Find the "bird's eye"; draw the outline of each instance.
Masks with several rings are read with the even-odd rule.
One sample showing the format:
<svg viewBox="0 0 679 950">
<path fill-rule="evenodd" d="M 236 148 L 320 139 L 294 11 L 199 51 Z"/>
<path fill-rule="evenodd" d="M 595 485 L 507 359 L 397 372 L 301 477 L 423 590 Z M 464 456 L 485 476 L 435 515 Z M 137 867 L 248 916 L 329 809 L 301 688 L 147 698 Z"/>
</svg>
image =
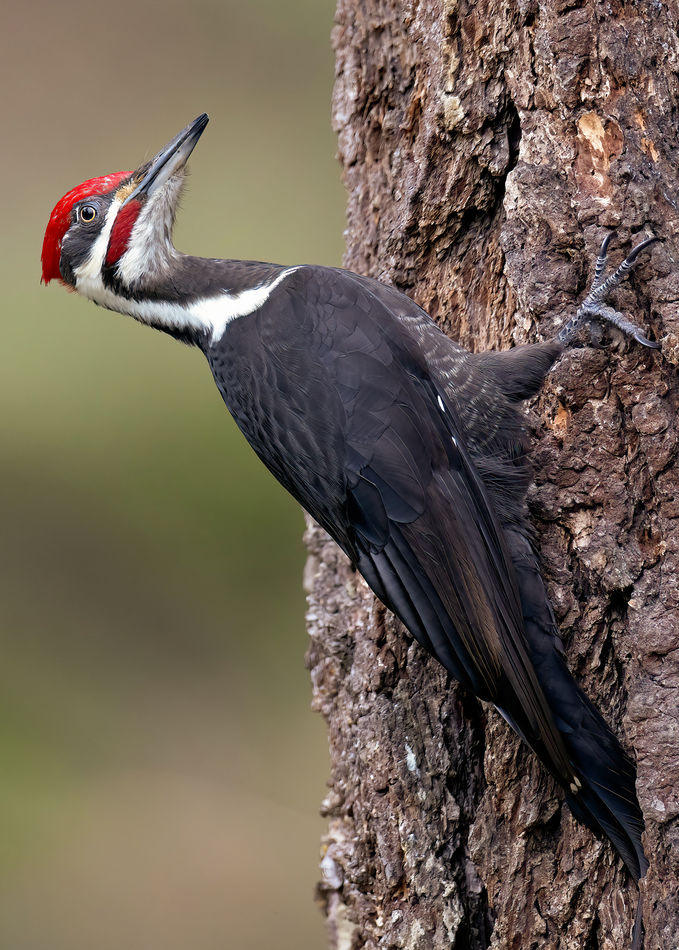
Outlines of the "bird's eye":
<svg viewBox="0 0 679 950">
<path fill-rule="evenodd" d="M 86 205 L 80 208 L 79 213 L 80 220 L 85 223 L 90 223 L 96 218 L 97 212 L 94 206 Z"/>
</svg>

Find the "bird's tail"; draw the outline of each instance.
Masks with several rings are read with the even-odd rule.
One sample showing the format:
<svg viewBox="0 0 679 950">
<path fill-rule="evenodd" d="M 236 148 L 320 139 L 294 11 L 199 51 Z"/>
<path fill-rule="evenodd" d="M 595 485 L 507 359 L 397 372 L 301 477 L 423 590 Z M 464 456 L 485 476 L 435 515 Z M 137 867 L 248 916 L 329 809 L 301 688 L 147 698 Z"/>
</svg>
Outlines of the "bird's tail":
<svg viewBox="0 0 679 950">
<path fill-rule="evenodd" d="M 566 788 L 566 799 L 573 814 L 596 834 L 610 840 L 637 883 L 648 867 L 641 840 L 644 824 L 636 793 L 636 768 L 601 715 L 572 677 L 563 657 L 563 650 L 532 547 L 528 539 L 517 530 L 510 530 L 509 542 L 520 591 L 526 636 L 531 659 L 577 779 L 578 789 Z M 542 749 L 535 748 L 548 768 L 550 764 Z M 529 736 L 525 736 L 530 745 L 535 745 Z"/>
<path fill-rule="evenodd" d="M 588 826 L 596 835 L 610 839 L 636 884 L 648 869 L 648 862 L 644 853 L 641 838 L 644 828 L 643 817 L 636 794 L 636 769 L 605 721 L 572 678 L 561 657 L 556 655 L 552 664 L 551 683 L 555 685 L 556 702 L 550 692 L 548 697 L 555 705 L 557 712 L 556 722 L 581 786 L 576 795 L 566 789 L 566 800 L 574 816 Z M 631 950 L 642 950 L 644 936 L 641 893 L 639 892 L 636 916 L 632 935 Z M 571 694 L 565 710 L 558 704 L 567 691 Z"/>
<path fill-rule="evenodd" d="M 607 837 L 613 844 L 636 883 L 644 875 L 648 867 L 641 840 L 644 824 L 636 793 L 636 768 L 605 721 L 571 677 L 562 659 L 556 656 L 555 661 L 563 668 L 559 671 L 553 670 L 552 683 L 556 682 L 555 719 L 581 787 L 575 794 L 566 789 L 566 800 L 575 817 L 588 826 L 596 835 Z M 565 711 L 558 703 L 566 692 L 570 692 Z M 562 682 L 557 682 L 561 674 Z"/>
</svg>

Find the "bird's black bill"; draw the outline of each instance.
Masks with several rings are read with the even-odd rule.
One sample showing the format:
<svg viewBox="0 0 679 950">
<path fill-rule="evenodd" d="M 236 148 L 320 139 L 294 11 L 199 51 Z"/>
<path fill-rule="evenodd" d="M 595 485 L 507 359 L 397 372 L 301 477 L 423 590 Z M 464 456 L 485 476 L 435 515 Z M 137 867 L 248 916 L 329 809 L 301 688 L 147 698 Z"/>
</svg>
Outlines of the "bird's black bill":
<svg viewBox="0 0 679 950">
<path fill-rule="evenodd" d="M 144 165 L 136 172 L 134 176 L 138 183 L 125 202 L 142 197 L 147 197 L 160 187 L 176 172 L 184 166 L 198 141 L 209 120 L 208 114 L 203 113 L 179 133 L 148 163 Z"/>
</svg>

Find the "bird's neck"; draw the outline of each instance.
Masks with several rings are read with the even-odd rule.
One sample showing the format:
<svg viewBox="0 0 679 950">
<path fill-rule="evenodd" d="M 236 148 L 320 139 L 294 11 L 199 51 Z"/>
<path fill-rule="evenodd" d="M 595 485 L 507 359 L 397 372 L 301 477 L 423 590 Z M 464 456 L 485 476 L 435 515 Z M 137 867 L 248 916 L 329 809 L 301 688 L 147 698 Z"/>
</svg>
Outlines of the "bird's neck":
<svg viewBox="0 0 679 950">
<path fill-rule="evenodd" d="M 130 285 L 125 283 L 113 268 L 86 287 L 78 289 L 99 305 L 128 315 L 184 341 L 204 348 L 218 342 L 230 322 L 254 312 L 264 304 L 279 281 L 294 268 L 259 262 L 200 258 L 183 254 L 172 248 L 172 252 L 150 273 Z"/>
</svg>

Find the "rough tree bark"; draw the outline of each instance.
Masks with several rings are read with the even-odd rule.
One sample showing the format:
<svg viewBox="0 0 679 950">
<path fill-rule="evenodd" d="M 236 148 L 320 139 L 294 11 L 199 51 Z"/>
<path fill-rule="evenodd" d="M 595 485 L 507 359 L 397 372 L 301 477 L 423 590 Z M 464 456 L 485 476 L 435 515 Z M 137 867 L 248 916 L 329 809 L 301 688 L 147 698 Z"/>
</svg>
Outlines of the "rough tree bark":
<svg viewBox="0 0 679 950">
<path fill-rule="evenodd" d="M 616 298 L 620 307 L 654 330 L 663 343 L 662 357 L 634 345 L 612 350 L 576 349 L 558 363 L 534 412 L 535 484 L 529 498 L 551 594 L 573 670 L 638 762 L 638 791 L 647 822 L 645 844 L 652 865 L 643 885 L 648 950 L 679 948 L 679 590 L 679 516 L 675 366 L 679 359 L 679 273 L 676 266 L 679 64 L 677 3 L 576 0 L 339 0 L 334 38 L 337 60 L 334 118 L 349 196 L 346 267 L 391 282 L 416 299 L 451 335 L 473 350 L 545 338 L 572 314 L 588 283 L 599 243 L 608 229 L 619 229 L 616 249 L 649 232 L 665 237 Z M 329 725 L 332 777 L 324 809 L 329 818 L 321 888 L 332 948 L 586 948 L 627 947 L 637 894 L 610 848 L 573 820 L 554 784 L 496 713 L 462 692 L 377 602 L 320 529 L 309 527 L 310 653 L 314 701 Z"/>
</svg>

